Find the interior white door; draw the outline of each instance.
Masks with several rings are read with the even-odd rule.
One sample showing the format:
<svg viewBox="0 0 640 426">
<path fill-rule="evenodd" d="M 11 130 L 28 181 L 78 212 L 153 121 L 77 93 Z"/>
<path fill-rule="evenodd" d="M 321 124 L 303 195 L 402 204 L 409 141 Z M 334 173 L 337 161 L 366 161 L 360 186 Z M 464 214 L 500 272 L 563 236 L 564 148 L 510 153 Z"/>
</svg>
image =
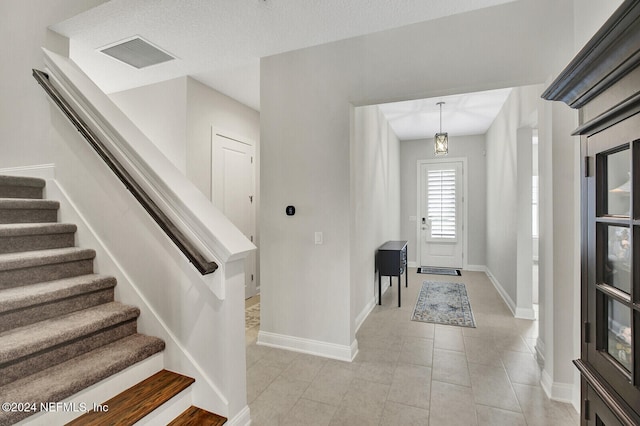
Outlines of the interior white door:
<svg viewBox="0 0 640 426">
<path fill-rule="evenodd" d="M 243 234 L 254 242 L 255 228 L 254 180 L 254 148 L 251 144 L 225 136 L 214 131 L 213 136 L 212 162 L 213 166 L 212 177 L 212 200 L 215 206 L 220 209 Z M 255 251 L 246 257 L 245 272 L 245 298 L 253 297 L 258 291 L 255 279 Z"/>
<path fill-rule="evenodd" d="M 421 266 L 462 268 L 463 263 L 463 234 L 462 230 L 463 216 L 463 181 L 462 177 L 463 165 L 462 161 L 448 162 L 438 162 L 421 163 L 420 170 L 420 202 L 421 210 L 419 218 L 420 255 Z"/>
</svg>

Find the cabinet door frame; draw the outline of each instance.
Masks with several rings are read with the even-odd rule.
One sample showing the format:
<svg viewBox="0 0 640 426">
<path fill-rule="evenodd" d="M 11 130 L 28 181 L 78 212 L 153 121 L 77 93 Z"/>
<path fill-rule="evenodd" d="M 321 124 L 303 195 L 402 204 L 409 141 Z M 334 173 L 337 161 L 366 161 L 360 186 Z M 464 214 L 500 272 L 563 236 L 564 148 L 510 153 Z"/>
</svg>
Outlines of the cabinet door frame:
<svg viewBox="0 0 640 426">
<path fill-rule="evenodd" d="M 583 330 L 583 356 L 630 406 L 640 407 L 640 345 L 638 341 L 640 336 L 640 196 L 633 197 L 635 192 L 640 194 L 640 113 L 619 123 L 581 139 L 581 150 L 584 157 L 582 195 L 583 199 L 582 220 L 583 237 L 582 250 L 583 319 L 588 325 Z M 611 189 L 607 184 L 609 156 L 629 149 L 629 210 L 626 215 L 619 212 L 609 213 L 605 208 Z M 610 344 L 608 307 L 616 304 L 608 300 L 616 301 L 628 310 L 632 345 L 628 370 L 606 349 Z M 630 284 L 629 293 L 615 287 L 605 273 L 611 261 L 608 245 L 610 241 L 612 227 L 618 230 L 628 229 L 627 233 L 628 247 L 630 251 L 628 270 Z"/>
</svg>

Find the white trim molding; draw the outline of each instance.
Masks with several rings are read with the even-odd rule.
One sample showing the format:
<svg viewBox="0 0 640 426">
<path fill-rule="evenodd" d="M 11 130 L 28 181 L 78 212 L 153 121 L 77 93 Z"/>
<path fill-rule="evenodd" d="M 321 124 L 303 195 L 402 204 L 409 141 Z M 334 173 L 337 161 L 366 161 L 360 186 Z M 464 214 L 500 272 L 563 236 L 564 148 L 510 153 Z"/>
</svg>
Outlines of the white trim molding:
<svg viewBox="0 0 640 426">
<path fill-rule="evenodd" d="M 553 382 L 547 370 L 543 370 L 541 376 L 540 384 L 547 396 L 552 400 L 565 403 L 572 404 L 574 400 L 574 385 L 570 383 Z"/>
<path fill-rule="evenodd" d="M 231 419 L 226 422 L 227 426 L 247 426 L 251 425 L 250 409 L 249 406 L 245 406 L 238 414 Z"/>
<path fill-rule="evenodd" d="M 460 162 L 462 163 L 463 207 L 463 227 L 462 236 L 463 240 L 462 269 L 467 271 L 468 247 L 468 194 L 468 168 L 467 157 L 455 157 L 443 159 L 426 159 L 417 161 L 417 193 L 416 197 L 417 203 L 417 218 L 421 217 L 421 193 L 422 185 L 420 167 L 425 164 L 431 164 L 445 162 L 449 163 Z M 416 268 L 421 262 L 421 225 L 420 220 L 416 220 Z"/>
<path fill-rule="evenodd" d="M 515 318 L 531 320 L 535 320 L 536 318 L 535 311 L 532 309 L 528 309 L 517 307 L 515 302 L 511 298 L 506 291 L 502 286 L 497 279 L 491 272 L 488 267 L 485 267 L 485 272 L 499 294 L 505 302 L 507 306 L 512 313 Z"/>
<path fill-rule="evenodd" d="M 487 267 L 485 272 L 487 276 L 490 280 L 499 294 L 502 298 L 511 312 L 515 317 L 516 311 L 516 305 L 515 303 L 504 289 L 497 279 L 492 273 L 488 267 Z"/>
<path fill-rule="evenodd" d="M 360 328 L 368 316 L 376 306 L 376 298 L 374 293 L 374 296 L 366 305 L 362 311 L 358 315 L 355 319 L 355 332 L 357 333 Z"/>
<path fill-rule="evenodd" d="M 476 272 L 487 272 L 487 267 L 484 265 L 469 265 L 468 263 L 464 269 L 465 271 Z"/>
<path fill-rule="evenodd" d="M 35 165 L 15 167 L 4 168 L 0 169 L 0 175 L 41 178 L 47 180 L 51 179 L 55 179 L 55 164 L 41 164 L 39 165 Z"/>
<path fill-rule="evenodd" d="M 358 352 L 358 344 L 355 338 L 350 346 L 291 336 L 261 331 L 258 333 L 257 344 L 265 346 L 297 352 L 320 356 L 327 358 L 350 362 L 354 359 Z"/>
</svg>

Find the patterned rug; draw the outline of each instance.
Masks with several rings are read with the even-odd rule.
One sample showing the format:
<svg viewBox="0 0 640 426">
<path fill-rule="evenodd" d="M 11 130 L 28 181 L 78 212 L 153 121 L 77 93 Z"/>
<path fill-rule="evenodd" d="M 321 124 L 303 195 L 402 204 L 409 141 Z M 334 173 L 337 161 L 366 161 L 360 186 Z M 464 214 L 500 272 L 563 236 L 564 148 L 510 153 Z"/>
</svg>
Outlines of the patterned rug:
<svg viewBox="0 0 640 426">
<path fill-rule="evenodd" d="M 245 309 L 245 330 L 255 327 L 260 325 L 260 303 L 257 303 Z"/>
<path fill-rule="evenodd" d="M 421 274 L 427 274 L 444 275 L 461 276 L 461 270 L 452 268 L 430 267 L 419 267 L 417 272 Z"/>
<path fill-rule="evenodd" d="M 475 322 L 469 301 L 465 285 L 461 283 L 454 283 L 425 281 L 419 293 L 414 312 L 411 319 L 414 321 L 426 322 L 475 328 Z"/>
</svg>

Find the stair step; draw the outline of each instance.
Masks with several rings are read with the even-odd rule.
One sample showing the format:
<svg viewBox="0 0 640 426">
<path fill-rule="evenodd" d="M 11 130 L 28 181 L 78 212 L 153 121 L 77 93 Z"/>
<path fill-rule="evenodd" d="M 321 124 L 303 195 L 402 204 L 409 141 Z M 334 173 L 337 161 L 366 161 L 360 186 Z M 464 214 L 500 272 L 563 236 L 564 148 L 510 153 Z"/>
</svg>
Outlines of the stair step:
<svg viewBox="0 0 640 426">
<path fill-rule="evenodd" d="M 197 407 L 191 406 L 175 419 L 167 425 L 170 426 L 219 426 L 224 424 L 227 420 L 226 418 Z"/>
<path fill-rule="evenodd" d="M 113 301 L 116 278 L 94 274 L 81 276 L 0 290 L 0 333 L 12 329 L 48 319 L 60 315 L 66 314 Z"/>
<path fill-rule="evenodd" d="M 7 385 L 0 387 L 0 393 L 4 401 L 27 401 L 35 403 L 39 411 L 41 403 L 56 402 L 64 399 L 164 349 L 164 342 L 160 339 L 139 334 L 134 334 L 55 366 L 15 381 Z M 28 412 L 6 412 L 0 411 L 0 426 L 10 425 L 33 414 Z"/>
<path fill-rule="evenodd" d="M 46 182 L 43 179 L 27 177 L 17 177 L 0 175 L 0 198 L 22 198 L 37 199 L 42 198 L 42 193 Z"/>
<path fill-rule="evenodd" d="M 76 225 L 60 223 L 20 223 L 18 224 L 0 224 L 0 254 L 57 248 L 70 247 L 74 246 L 75 239 Z"/>
<path fill-rule="evenodd" d="M 139 309 L 116 302 L 112 302 L 68 314 L 0 333 L 0 384 L 5 384 L 32 373 L 65 361 L 132 334 L 136 333 L 136 320 L 139 315 Z"/>
<path fill-rule="evenodd" d="M 59 202 L 49 200 L 25 199 L 0 198 L 0 223 L 6 224 L 9 223 L 40 223 L 57 222 L 57 214 L 59 207 Z"/>
<path fill-rule="evenodd" d="M 86 426 L 111 424 L 124 425 L 132 425 L 175 396 L 191 385 L 196 380 L 167 370 L 163 370 L 157 373 L 107 401 L 103 405 L 108 407 L 108 412 L 89 412 L 67 424 L 67 426 L 80 425 Z"/>
<path fill-rule="evenodd" d="M 0 289 L 7 288 L 82 275 L 91 274 L 93 270 L 93 260 L 95 256 L 95 250 L 72 247 L 15 253 L 0 254 Z"/>
</svg>

